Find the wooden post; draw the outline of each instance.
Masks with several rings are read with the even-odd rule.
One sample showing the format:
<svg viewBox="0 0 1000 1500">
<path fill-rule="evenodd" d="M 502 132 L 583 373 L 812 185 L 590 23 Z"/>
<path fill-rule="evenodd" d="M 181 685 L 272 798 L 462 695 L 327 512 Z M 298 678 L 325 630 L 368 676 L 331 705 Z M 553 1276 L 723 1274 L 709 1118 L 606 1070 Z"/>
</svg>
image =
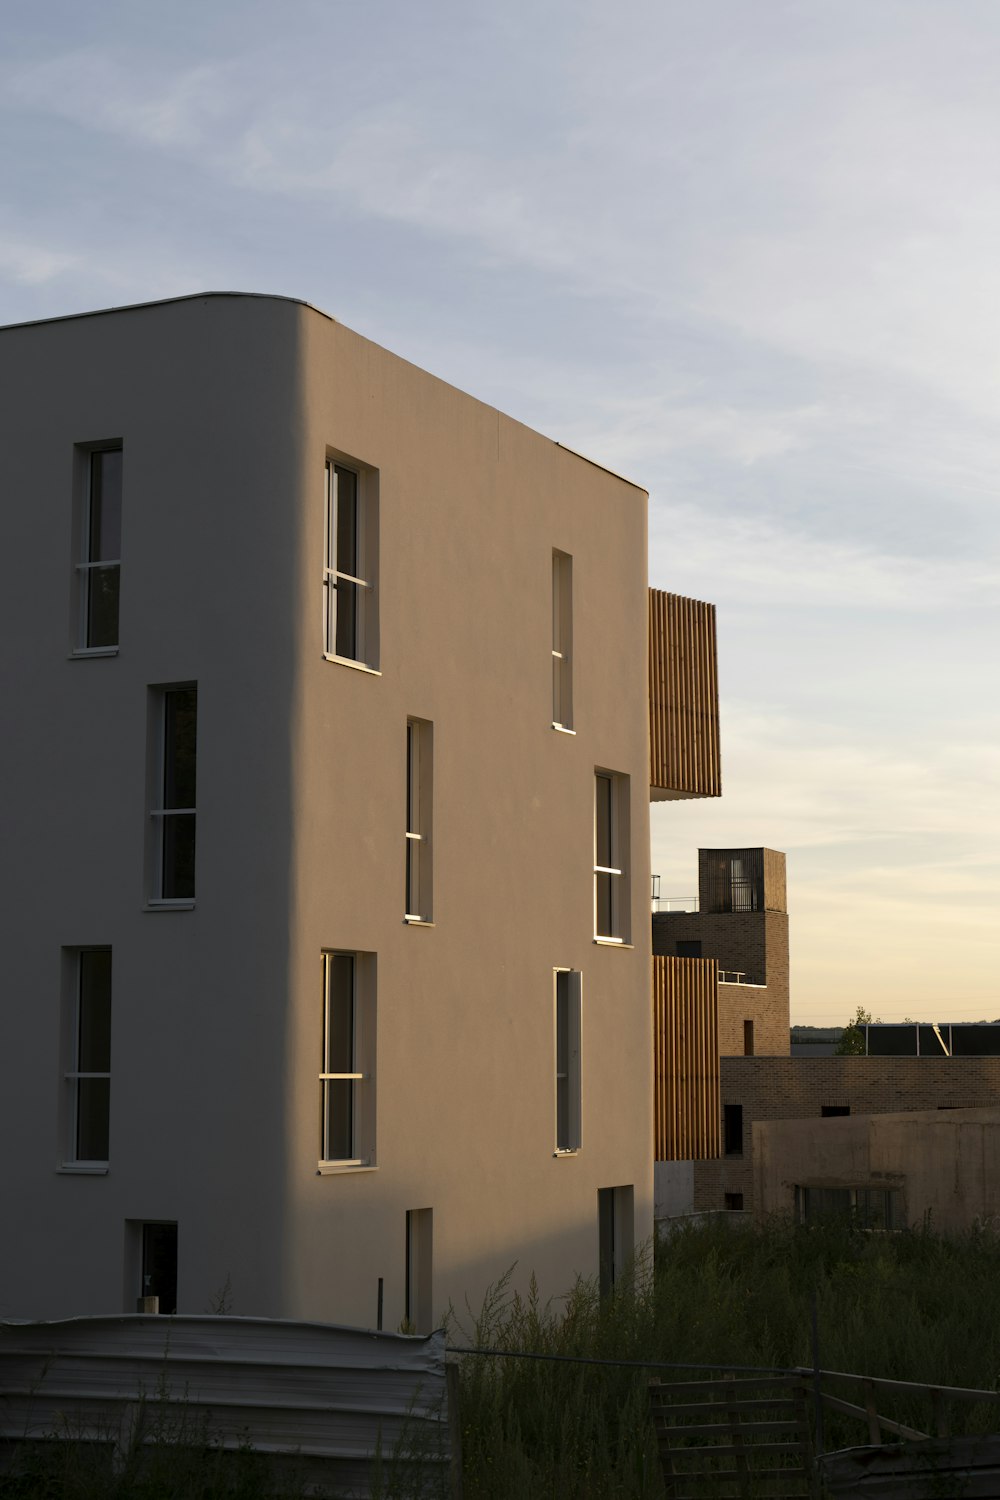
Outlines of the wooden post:
<svg viewBox="0 0 1000 1500">
<path fill-rule="evenodd" d="M 868 1418 L 870 1442 L 876 1446 L 882 1443 L 882 1433 L 877 1411 L 875 1392 L 875 1388 L 871 1380 L 863 1379 L 864 1403 Z"/>
</svg>

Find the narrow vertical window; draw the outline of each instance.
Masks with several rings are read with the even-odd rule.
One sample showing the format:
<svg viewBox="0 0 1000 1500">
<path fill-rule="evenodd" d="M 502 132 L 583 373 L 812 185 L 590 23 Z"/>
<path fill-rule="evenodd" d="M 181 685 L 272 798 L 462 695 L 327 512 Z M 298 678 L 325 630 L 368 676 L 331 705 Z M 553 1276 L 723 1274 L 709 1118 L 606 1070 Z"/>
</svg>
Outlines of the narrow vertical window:
<svg viewBox="0 0 1000 1500">
<path fill-rule="evenodd" d="M 404 918 L 409 923 L 426 923 L 432 920 L 431 818 L 432 806 L 432 725 L 429 721 L 409 719 L 406 728 L 406 813 Z"/>
<path fill-rule="evenodd" d="M 371 987 L 370 962 L 373 956 L 344 952 L 330 952 L 323 955 L 324 1008 L 323 1013 L 323 1061 L 320 1076 L 321 1098 L 321 1132 L 320 1165 L 355 1166 L 371 1164 L 373 1156 L 373 1107 L 374 1005 Z"/>
<path fill-rule="evenodd" d="M 141 1288 L 138 1306 L 139 1310 L 146 1313 L 175 1314 L 177 1310 L 178 1256 L 178 1227 L 176 1222 L 154 1222 L 141 1224 Z"/>
<path fill-rule="evenodd" d="M 429 1208 L 406 1211 L 405 1311 L 405 1321 L 409 1331 L 417 1333 L 430 1333 L 433 1327 L 433 1210 Z"/>
<path fill-rule="evenodd" d="M 602 1297 L 607 1296 L 628 1266 L 634 1254 L 634 1189 L 632 1185 L 598 1189 L 599 1290 Z"/>
<path fill-rule="evenodd" d="M 628 777 L 597 770 L 595 777 L 595 844 L 594 877 L 595 937 L 610 942 L 627 942 L 629 937 L 628 818 Z"/>
<path fill-rule="evenodd" d="M 581 1145 L 581 1046 L 582 1012 L 581 975 L 579 971 L 557 970 L 555 974 L 556 1126 L 556 1153 L 570 1153 L 578 1151 Z"/>
<path fill-rule="evenodd" d="M 749 1056 L 753 1056 L 755 1051 L 754 1030 L 754 1023 L 753 1019 L 745 1019 L 743 1023 L 744 1051 L 744 1055 Z"/>
<path fill-rule="evenodd" d="M 77 651 L 111 651 L 119 645 L 119 602 L 122 494 L 122 448 L 116 447 L 91 451 L 85 454 L 86 466 L 83 503 L 79 526 L 80 546 L 77 565 L 79 622 L 77 636 Z"/>
<path fill-rule="evenodd" d="M 553 695 L 552 717 L 553 727 L 568 730 L 573 726 L 572 677 L 572 556 L 558 551 L 552 552 L 552 649 Z"/>
<path fill-rule="evenodd" d="M 378 639 L 375 584 L 377 551 L 376 505 L 375 499 L 376 477 L 372 471 L 352 468 L 330 459 L 326 464 L 326 532 L 324 578 L 324 653 L 329 657 L 375 667 L 377 663 Z"/>
<path fill-rule="evenodd" d="M 154 696 L 153 730 L 156 741 L 153 759 L 153 789 L 151 813 L 153 832 L 151 900 L 155 902 L 191 902 L 195 896 L 197 725 L 197 685 L 159 689 Z"/>
<path fill-rule="evenodd" d="M 109 1156 L 112 956 L 110 948 L 80 949 L 76 956 L 73 1002 L 71 1006 L 69 1059 L 71 1065 L 66 1077 L 70 1095 L 68 1157 L 70 1164 L 106 1165 Z"/>
</svg>

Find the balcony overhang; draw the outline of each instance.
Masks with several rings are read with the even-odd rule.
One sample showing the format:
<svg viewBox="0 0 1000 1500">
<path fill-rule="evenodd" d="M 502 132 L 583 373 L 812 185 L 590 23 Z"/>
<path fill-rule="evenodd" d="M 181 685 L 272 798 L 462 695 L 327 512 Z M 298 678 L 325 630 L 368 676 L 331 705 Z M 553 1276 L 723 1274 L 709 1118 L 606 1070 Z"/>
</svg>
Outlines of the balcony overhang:
<svg viewBox="0 0 1000 1500">
<path fill-rule="evenodd" d="M 721 771 L 719 727 L 716 616 L 715 605 L 650 588 L 649 607 L 650 798 L 655 801 L 721 796 Z"/>
</svg>

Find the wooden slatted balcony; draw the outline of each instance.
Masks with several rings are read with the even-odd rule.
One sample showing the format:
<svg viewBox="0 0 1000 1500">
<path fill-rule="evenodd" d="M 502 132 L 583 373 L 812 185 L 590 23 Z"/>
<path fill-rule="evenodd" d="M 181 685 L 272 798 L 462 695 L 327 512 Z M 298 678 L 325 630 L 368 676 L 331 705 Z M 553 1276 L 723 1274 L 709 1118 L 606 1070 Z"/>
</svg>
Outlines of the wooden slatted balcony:
<svg viewBox="0 0 1000 1500">
<path fill-rule="evenodd" d="M 649 589 L 649 613 L 650 796 L 653 801 L 721 795 L 716 624 L 715 605 L 653 589 Z"/>
<path fill-rule="evenodd" d="M 715 960 L 653 956 L 654 1106 L 655 1160 L 662 1161 L 716 1158 L 720 1155 L 720 1074 L 718 1024 L 718 967 Z"/>
</svg>

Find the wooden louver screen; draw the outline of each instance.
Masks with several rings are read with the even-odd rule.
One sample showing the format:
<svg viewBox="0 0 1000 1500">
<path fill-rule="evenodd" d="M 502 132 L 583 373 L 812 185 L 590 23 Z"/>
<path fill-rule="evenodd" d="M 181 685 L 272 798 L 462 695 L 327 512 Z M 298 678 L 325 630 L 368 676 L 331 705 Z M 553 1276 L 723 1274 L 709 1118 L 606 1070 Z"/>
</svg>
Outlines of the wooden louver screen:
<svg viewBox="0 0 1000 1500">
<path fill-rule="evenodd" d="M 669 797 L 721 796 L 716 627 L 715 605 L 656 590 L 649 589 L 649 679 L 651 787 Z"/>
<path fill-rule="evenodd" d="M 655 1159 L 661 1161 L 715 1158 L 720 1155 L 720 1075 L 718 1029 L 718 972 L 717 961 L 653 956 L 654 1083 L 654 1127 Z"/>
</svg>

